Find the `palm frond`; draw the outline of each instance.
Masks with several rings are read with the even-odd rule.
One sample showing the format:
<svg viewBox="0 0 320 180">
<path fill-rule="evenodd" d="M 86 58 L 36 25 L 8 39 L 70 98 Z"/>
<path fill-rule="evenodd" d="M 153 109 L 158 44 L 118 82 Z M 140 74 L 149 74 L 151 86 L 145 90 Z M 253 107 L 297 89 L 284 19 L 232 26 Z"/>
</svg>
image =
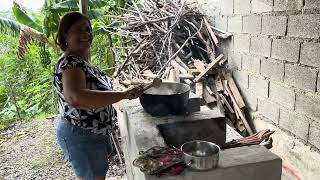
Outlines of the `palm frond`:
<svg viewBox="0 0 320 180">
<path fill-rule="evenodd" d="M 5 18 L 0 17 L 0 32 L 4 34 L 8 34 L 12 36 L 16 37 L 18 36 L 20 32 L 21 26 L 17 21 L 15 21 Z"/>
</svg>

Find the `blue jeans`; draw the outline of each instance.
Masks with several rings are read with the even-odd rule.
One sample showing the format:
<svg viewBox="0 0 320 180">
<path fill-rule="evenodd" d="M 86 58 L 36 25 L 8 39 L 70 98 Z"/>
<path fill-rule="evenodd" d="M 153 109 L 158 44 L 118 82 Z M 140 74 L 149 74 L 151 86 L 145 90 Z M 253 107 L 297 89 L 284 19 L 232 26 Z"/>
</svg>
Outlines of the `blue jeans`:
<svg viewBox="0 0 320 180">
<path fill-rule="evenodd" d="M 59 119 L 57 126 L 57 141 L 64 153 L 66 159 L 68 159 L 72 166 L 76 176 L 85 179 L 92 179 L 99 176 L 106 176 L 108 168 L 108 156 L 112 151 L 112 142 L 110 136 L 105 136 L 96 134 L 80 127 L 73 125 L 69 122 L 63 119 Z"/>
</svg>

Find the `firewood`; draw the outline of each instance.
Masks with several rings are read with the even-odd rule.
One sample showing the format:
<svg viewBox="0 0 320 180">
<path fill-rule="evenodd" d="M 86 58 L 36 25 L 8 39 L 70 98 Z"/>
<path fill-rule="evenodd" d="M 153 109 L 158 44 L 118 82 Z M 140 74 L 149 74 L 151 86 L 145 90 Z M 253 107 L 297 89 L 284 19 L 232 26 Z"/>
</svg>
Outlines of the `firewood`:
<svg viewBox="0 0 320 180">
<path fill-rule="evenodd" d="M 195 90 L 197 91 L 195 92 L 197 96 L 198 95 L 202 100 L 203 96 L 203 83 L 201 82 L 199 82 L 195 84 L 196 86 Z"/>
<path fill-rule="evenodd" d="M 207 20 L 206 19 L 205 17 L 204 20 L 207 30 L 208 30 L 211 37 L 215 44 L 216 46 L 219 42 L 217 38 L 211 28 Z"/>
<path fill-rule="evenodd" d="M 199 72 L 201 73 L 205 71 L 206 70 L 205 66 L 203 62 L 199 60 L 193 60 L 194 65 Z"/>
<path fill-rule="evenodd" d="M 217 106 L 220 112 L 220 113 L 224 113 L 224 109 L 222 104 L 221 99 L 218 92 L 217 93 L 216 87 L 214 82 L 214 78 L 212 77 L 208 77 L 207 81 L 208 83 L 208 85 L 213 92 L 215 96 L 217 102 Z"/>
<path fill-rule="evenodd" d="M 204 88 L 203 91 L 203 97 L 206 103 L 209 104 L 215 102 L 216 102 L 216 98 L 211 95 L 208 91 L 207 88 Z"/>
<path fill-rule="evenodd" d="M 217 65 L 218 65 L 219 62 L 223 57 L 222 53 L 221 55 L 220 55 L 212 62 L 207 66 L 206 70 L 200 73 L 200 75 L 199 75 L 195 78 L 194 82 L 198 82 L 201 78 L 205 76 L 208 72 L 210 70 Z"/>
<path fill-rule="evenodd" d="M 231 73 L 228 73 L 224 75 L 225 79 L 229 80 L 228 81 L 228 84 L 233 95 L 234 96 L 237 103 L 240 108 L 246 107 L 245 106 L 245 104 L 243 99 L 232 77 Z"/>
<path fill-rule="evenodd" d="M 214 94 L 210 87 L 207 85 L 205 87 L 209 94 L 212 95 Z"/>
<path fill-rule="evenodd" d="M 230 89 L 229 88 L 227 83 L 223 83 L 224 87 L 227 91 L 229 94 L 231 99 L 235 106 L 236 110 L 239 114 L 240 117 L 243 122 L 246 129 L 250 136 L 251 134 L 252 136 L 253 132 L 244 114 L 237 103 Z"/>
<path fill-rule="evenodd" d="M 225 97 L 221 94 L 220 95 L 221 99 L 223 103 L 224 104 L 225 104 L 229 111 L 234 114 L 235 113 L 233 109 Z"/>
</svg>

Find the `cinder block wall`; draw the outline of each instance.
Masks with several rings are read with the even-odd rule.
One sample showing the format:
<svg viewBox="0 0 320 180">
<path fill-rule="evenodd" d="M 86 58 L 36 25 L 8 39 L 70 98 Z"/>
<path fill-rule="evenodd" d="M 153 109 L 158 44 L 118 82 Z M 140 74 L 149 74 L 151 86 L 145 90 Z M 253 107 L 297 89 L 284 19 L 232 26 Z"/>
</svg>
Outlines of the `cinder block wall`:
<svg viewBox="0 0 320 180">
<path fill-rule="evenodd" d="M 207 15 L 209 20 L 218 28 L 233 33 L 233 39 L 221 42 L 218 49 L 228 57 L 229 67 L 232 71 L 250 110 L 256 130 L 269 128 L 277 132 L 273 135 L 275 147 L 271 150 L 282 157 L 284 161 L 294 166 L 304 179 L 320 179 L 320 89 L 319 73 L 320 65 L 320 0 L 197 0 L 198 8 Z"/>
</svg>

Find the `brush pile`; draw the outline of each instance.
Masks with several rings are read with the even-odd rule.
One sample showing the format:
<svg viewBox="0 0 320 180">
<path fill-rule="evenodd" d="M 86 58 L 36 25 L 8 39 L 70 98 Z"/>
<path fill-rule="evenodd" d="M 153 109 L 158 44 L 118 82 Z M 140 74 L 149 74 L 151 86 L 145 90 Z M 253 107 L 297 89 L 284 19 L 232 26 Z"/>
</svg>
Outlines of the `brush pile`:
<svg viewBox="0 0 320 180">
<path fill-rule="evenodd" d="M 121 16 L 109 16 L 115 20 L 104 30 L 116 33 L 130 40 L 129 45 L 134 46 L 128 51 L 124 61 L 118 62 L 114 77 L 119 80 L 121 84 L 127 86 L 149 81 L 156 77 L 169 81 L 188 83 L 194 89 L 196 94 L 202 99 L 202 105 L 206 105 L 211 108 L 217 107 L 229 117 L 231 125 L 243 135 L 252 134 L 252 131 L 247 121 L 243 112 L 245 105 L 231 74 L 227 72 L 224 66 L 226 59 L 217 49 L 220 40 L 229 38 L 231 34 L 211 26 L 205 16 L 196 9 L 193 3 L 167 0 L 165 1 L 145 0 L 143 6 L 132 2 L 131 9 L 122 9 L 128 12 Z M 124 25 L 120 28 L 113 28 L 113 25 L 120 23 Z"/>
</svg>

